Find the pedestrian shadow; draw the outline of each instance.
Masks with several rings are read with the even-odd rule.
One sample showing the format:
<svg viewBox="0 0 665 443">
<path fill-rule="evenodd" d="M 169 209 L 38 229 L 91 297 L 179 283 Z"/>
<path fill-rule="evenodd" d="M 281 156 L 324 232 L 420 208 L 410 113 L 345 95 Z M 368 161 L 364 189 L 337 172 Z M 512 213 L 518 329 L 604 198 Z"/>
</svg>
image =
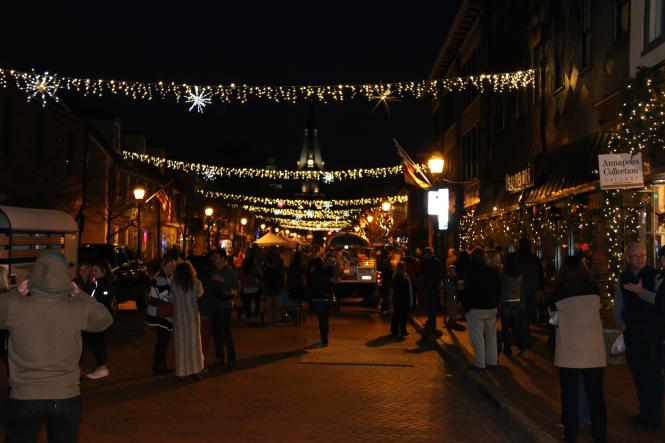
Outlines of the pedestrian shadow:
<svg viewBox="0 0 665 443">
<path fill-rule="evenodd" d="M 305 348 L 300 348 L 294 350 L 262 355 L 258 355 L 243 359 L 239 359 L 236 366 L 230 371 L 223 370 L 219 371 L 211 371 L 209 377 L 214 377 L 226 374 L 230 372 L 235 372 L 253 369 L 262 366 L 274 363 L 279 361 L 302 356 L 306 353 Z"/>
<path fill-rule="evenodd" d="M 371 347 L 379 347 L 387 344 L 403 342 L 405 339 L 402 337 L 398 337 L 391 334 L 381 336 L 370 340 L 366 342 L 366 346 Z"/>
</svg>

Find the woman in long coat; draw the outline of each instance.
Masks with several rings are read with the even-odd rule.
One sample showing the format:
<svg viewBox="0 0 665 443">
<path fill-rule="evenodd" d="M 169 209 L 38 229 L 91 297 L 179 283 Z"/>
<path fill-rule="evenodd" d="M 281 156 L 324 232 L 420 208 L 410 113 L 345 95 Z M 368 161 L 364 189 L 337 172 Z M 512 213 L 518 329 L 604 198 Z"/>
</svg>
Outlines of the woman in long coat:
<svg viewBox="0 0 665 443">
<path fill-rule="evenodd" d="M 582 258 L 578 256 L 566 257 L 558 274 L 555 296 L 558 318 L 555 358 L 554 365 L 559 368 L 560 377 L 562 417 L 565 430 L 564 439 L 568 442 L 576 442 L 579 425 L 578 420 L 578 384 L 580 375 L 584 382 L 584 387 L 589 403 L 592 434 L 596 442 L 605 442 L 607 418 L 603 390 L 603 374 L 606 363 L 606 354 L 600 310 L 601 305 L 598 287 L 593 280 Z"/>
<path fill-rule="evenodd" d="M 175 375 L 182 380 L 186 377 L 199 376 L 204 367 L 204 359 L 202 350 L 200 330 L 200 320 L 197 300 L 203 295 L 203 289 L 201 281 L 196 278 L 196 272 L 189 262 L 177 264 L 174 274 L 171 295 L 171 299 L 174 306 L 173 329 L 176 362 Z"/>
</svg>

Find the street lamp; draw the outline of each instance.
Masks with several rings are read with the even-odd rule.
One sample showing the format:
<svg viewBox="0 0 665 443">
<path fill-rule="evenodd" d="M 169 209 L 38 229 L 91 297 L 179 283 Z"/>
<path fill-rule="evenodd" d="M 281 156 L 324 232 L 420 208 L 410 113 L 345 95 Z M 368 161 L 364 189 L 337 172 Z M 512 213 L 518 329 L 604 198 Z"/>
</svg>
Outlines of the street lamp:
<svg viewBox="0 0 665 443">
<path fill-rule="evenodd" d="M 138 243 L 137 258 L 141 259 L 142 251 L 142 237 L 143 237 L 141 229 L 141 204 L 145 196 L 146 191 L 144 187 L 139 185 L 135 187 L 133 191 L 135 199 L 137 202 L 137 223 L 138 239 Z"/>
<path fill-rule="evenodd" d="M 206 207 L 204 210 L 205 219 L 204 221 L 204 225 L 206 232 L 206 247 L 210 249 L 210 236 L 213 222 L 213 218 L 214 210 L 212 207 Z"/>
<path fill-rule="evenodd" d="M 381 207 L 384 212 L 388 212 L 391 210 L 392 206 L 390 202 L 388 201 L 384 201 L 383 203 L 382 201 Z"/>
<path fill-rule="evenodd" d="M 262 223 L 260 226 L 261 231 L 265 231 L 266 227 L 265 223 Z"/>
<path fill-rule="evenodd" d="M 241 218 L 240 222 L 243 227 L 247 225 L 248 221 L 248 219 L 244 217 L 242 218 Z"/>
<path fill-rule="evenodd" d="M 444 161 L 443 157 L 440 152 L 436 151 L 431 155 L 428 161 L 428 167 L 431 173 L 437 175 L 443 172 L 444 165 Z"/>
<path fill-rule="evenodd" d="M 374 219 L 373 215 L 372 214 L 368 214 L 366 217 L 367 223 L 372 223 Z"/>
</svg>

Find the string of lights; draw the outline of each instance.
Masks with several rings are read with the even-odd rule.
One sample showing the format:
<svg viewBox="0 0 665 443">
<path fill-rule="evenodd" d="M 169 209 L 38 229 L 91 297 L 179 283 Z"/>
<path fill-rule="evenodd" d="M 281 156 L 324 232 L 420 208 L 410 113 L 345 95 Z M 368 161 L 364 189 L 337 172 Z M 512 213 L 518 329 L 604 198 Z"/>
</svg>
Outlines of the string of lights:
<svg viewBox="0 0 665 443">
<path fill-rule="evenodd" d="M 207 198 L 227 200 L 227 201 L 258 205 L 273 205 L 279 208 L 290 207 L 295 207 L 299 209 L 306 208 L 315 208 L 320 210 L 329 206 L 329 210 L 335 207 L 347 208 L 345 207 L 359 207 L 376 206 L 386 201 L 392 204 L 408 202 L 408 197 L 405 195 L 394 195 L 379 197 L 369 197 L 350 199 L 335 199 L 325 200 L 303 199 L 285 199 L 245 195 L 198 189 L 197 192 Z"/>
<path fill-rule="evenodd" d="M 256 214 L 261 214 L 275 216 L 287 216 L 297 220 L 308 219 L 333 220 L 338 221 L 352 217 L 357 217 L 362 210 L 358 208 L 354 208 L 343 210 L 334 210 L 322 209 L 324 210 L 309 209 L 303 210 L 287 208 L 279 208 L 259 206 L 249 205 L 241 205 L 243 210 Z"/>
<path fill-rule="evenodd" d="M 298 220 L 289 218 L 273 217 L 261 217 L 263 220 L 277 224 L 281 228 L 305 230 L 315 230 L 322 231 L 337 230 L 348 227 L 352 224 L 347 221 L 314 220 Z"/>
<path fill-rule="evenodd" d="M 144 163 L 159 167 L 198 174 L 209 180 L 226 177 L 254 179 L 285 180 L 314 180 L 321 181 L 327 184 L 337 181 L 354 180 L 368 178 L 384 178 L 402 174 L 402 165 L 383 167 L 325 171 L 313 170 L 281 170 L 216 166 L 207 164 L 172 160 L 161 157 L 138 153 L 126 150 L 121 152 L 125 159 Z"/>
<path fill-rule="evenodd" d="M 201 113 L 205 107 L 215 102 L 224 103 L 246 103 L 251 99 L 256 99 L 280 103 L 295 103 L 305 100 L 314 100 L 322 103 L 343 101 L 360 97 L 377 101 L 377 104 L 386 104 L 397 99 L 411 97 L 418 99 L 437 96 L 441 90 L 450 91 L 459 91 L 469 88 L 474 88 L 480 92 L 487 90 L 501 92 L 526 88 L 534 84 L 535 74 L 534 70 L 530 70 L 439 79 L 388 83 L 351 84 L 345 83 L 326 85 L 252 85 L 237 83 L 205 85 L 159 81 L 154 82 L 125 81 L 109 79 L 59 76 L 48 72 L 40 73 L 0 68 L 0 87 L 6 87 L 10 82 L 14 82 L 18 88 L 27 92 L 29 97 L 40 99 L 44 105 L 49 99 L 56 100 L 60 91 L 84 95 L 101 97 L 106 95 L 123 96 L 130 99 L 147 101 L 171 98 L 189 105 L 189 110 Z"/>
</svg>

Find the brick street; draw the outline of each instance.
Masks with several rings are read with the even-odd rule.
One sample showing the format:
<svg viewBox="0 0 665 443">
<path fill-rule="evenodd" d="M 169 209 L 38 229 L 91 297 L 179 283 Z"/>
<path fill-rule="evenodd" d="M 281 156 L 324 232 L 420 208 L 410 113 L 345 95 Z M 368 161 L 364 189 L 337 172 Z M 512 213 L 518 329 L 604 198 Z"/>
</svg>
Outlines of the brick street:
<svg viewBox="0 0 665 443">
<path fill-rule="evenodd" d="M 171 376 L 157 377 L 150 374 L 154 331 L 144 327 L 137 312 L 122 312 L 110 335 L 109 364 L 111 375 L 103 380 L 82 382 L 84 407 L 80 441 L 98 443 L 136 441 L 148 442 L 279 441 L 378 441 L 513 442 L 521 440 L 504 425 L 485 401 L 470 390 L 458 376 L 448 370 L 438 354 L 417 346 L 418 335 L 412 329 L 406 340 L 399 342 L 386 337 L 390 325 L 373 310 L 345 305 L 342 313 L 332 317 L 330 348 L 305 350 L 318 340 L 317 321 L 311 313 L 306 324 L 300 327 L 285 324 L 270 328 L 241 326 L 234 329 L 239 362 L 237 369 L 211 374 L 199 382 L 181 383 Z M 83 362 L 84 370 L 92 368 L 92 360 L 86 355 Z"/>
</svg>

